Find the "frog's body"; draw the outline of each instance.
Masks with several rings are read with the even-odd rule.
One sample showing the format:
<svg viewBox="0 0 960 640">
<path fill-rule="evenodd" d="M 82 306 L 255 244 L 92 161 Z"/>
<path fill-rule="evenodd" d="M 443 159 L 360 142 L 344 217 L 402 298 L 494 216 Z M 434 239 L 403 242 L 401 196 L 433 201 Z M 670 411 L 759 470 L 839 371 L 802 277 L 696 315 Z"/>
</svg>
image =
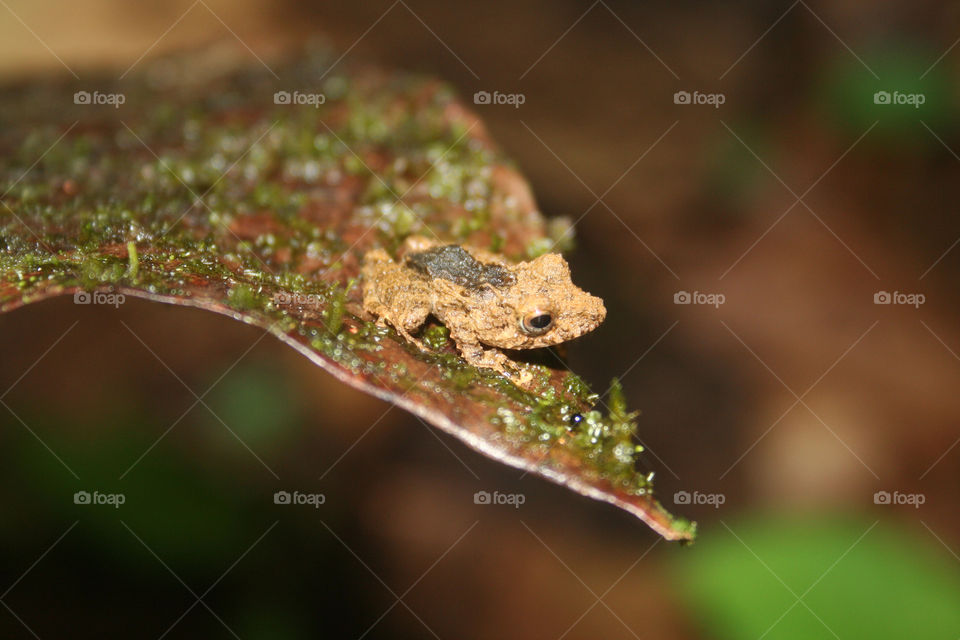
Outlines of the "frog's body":
<svg viewBox="0 0 960 640">
<path fill-rule="evenodd" d="M 405 338 L 424 350 L 429 349 L 412 335 L 432 314 L 449 329 L 451 337 L 466 360 L 473 365 L 492 368 L 507 375 L 517 371 L 513 363 L 500 349 L 526 349 L 550 346 L 575 338 L 595 328 L 606 317 L 603 302 L 572 284 L 568 265 L 559 254 L 547 254 L 528 262 L 513 264 L 494 254 L 455 245 L 443 245 L 418 236 L 407 240 L 403 257 L 398 263 L 382 250 L 373 250 L 366 255 L 362 272 L 365 310 L 376 316 L 379 324 L 389 323 Z"/>
</svg>

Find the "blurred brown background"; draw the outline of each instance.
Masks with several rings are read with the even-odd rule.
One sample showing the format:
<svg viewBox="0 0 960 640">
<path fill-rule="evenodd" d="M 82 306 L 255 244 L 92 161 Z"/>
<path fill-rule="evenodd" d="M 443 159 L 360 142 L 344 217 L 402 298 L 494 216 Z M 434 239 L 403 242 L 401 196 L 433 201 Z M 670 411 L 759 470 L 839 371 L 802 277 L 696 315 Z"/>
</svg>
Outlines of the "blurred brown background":
<svg viewBox="0 0 960 640">
<path fill-rule="evenodd" d="M 825 3 L 493 2 L 462 4 L 410 0 L 357 4 L 210 0 L 130 3 L 91 0 L 80 4 L 7 0 L 0 8 L 0 70 L 6 77 L 133 67 L 142 56 L 226 42 L 253 62 L 320 36 L 352 59 L 425 72 L 449 81 L 468 103 L 476 91 L 524 94 L 523 105 L 475 105 L 494 136 L 530 180 L 544 213 L 578 219 L 578 247 L 570 257 L 577 282 L 606 301 L 610 317 L 601 329 L 570 347 L 570 365 L 600 390 L 620 375 L 665 506 L 701 522 L 701 542 L 688 549 L 668 545 L 631 517 L 485 459 L 396 409 L 344 387 L 256 330 L 198 312 L 136 302 L 109 311 L 54 301 L 0 317 L 3 398 L 4 500 L 2 574 L 10 585 L 0 617 L 4 637 L 101 636 L 135 628 L 135 637 L 159 637 L 198 596 L 204 597 L 170 632 L 170 637 L 413 637 L 676 638 L 759 637 L 874 637 L 908 628 L 917 637 L 960 637 L 956 616 L 931 623 L 923 608 L 956 601 L 960 538 L 957 504 L 960 463 L 960 339 L 956 285 L 960 264 L 958 97 L 958 8 L 940 3 Z M 75 510 L 65 491 L 96 485 L 91 476 L 128 495 L 130 504 L 103 516 Z M 277 511 L 271 492 L 293 487 L 325 493 L 320 511 Z M 518 510 L 473 504 L 478 489 L 526 495 Z M 205 401 L 251 443 L 249 452 L 194 399 L 214 384 Z M 723 294 L 721 306 L 675 304 L 676 293 Z M 923 305 L 874 304 L 879 292 L 924 295 Z M 921 107 L 876 103 L 881 92 L 925 96 Z M 895 613 L 868 593 L 888 579 L 891 597 L 908 604 Z M 722 105 L 676 103 L 683 92 L 722 96 Z M 882 504 L 877 492 L 922 498 L 921 506 Z M 116 479 L 183 414 L 182 418 L 123 480 Z M 677 491 L 690 495 L 722 504 L 674 504 Z M 876 568 L 867 552 L 904 558 Z M 19 578 L 65 531 L 69 531 L 31 571 Z"/>
</svg>

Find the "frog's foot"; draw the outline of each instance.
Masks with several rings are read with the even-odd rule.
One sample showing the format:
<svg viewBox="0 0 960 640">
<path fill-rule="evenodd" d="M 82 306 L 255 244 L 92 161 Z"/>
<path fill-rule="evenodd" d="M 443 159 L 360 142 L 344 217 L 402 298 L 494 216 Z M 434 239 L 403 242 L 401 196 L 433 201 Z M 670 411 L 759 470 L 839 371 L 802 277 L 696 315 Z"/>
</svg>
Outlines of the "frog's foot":
<svg viewBox="0 0 960 640">
<path fill-rule="evenodd" d="M 514 367 L 508 375 L 515 385 L 525 390 L 532 390 L 533 375 L 528 371 L 515 367 Z"/>
<path fill-rule="evenodd" d="M 479 344 L 473 343 L 458 344 L 461 353 L 466 361 L 473 366 L 493 369 L 508 378 L 519 387 L 526 389 L 530 387 L 533 377 L 530 372 L 522 369 L 502 352 L 495 348 L 485 348 Z"/>
<path fill-rule="evenodd" d="M 375 324 L 379 327 L 391 327 L 401 336 L 407 341 L 417 346 L 421 351 L 428 352 L 432 350 L 420 340 L 412 335 L 403 325 L 403 323 L 396 321 L 388 316 L 375 314 L 376 318 Z"/>
</svg>

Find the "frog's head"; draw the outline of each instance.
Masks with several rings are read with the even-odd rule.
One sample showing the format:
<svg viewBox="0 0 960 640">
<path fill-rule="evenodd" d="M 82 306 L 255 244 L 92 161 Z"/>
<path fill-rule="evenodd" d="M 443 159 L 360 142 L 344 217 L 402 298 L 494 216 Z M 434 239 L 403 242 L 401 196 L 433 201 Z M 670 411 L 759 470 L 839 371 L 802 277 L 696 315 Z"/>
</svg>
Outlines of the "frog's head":
<svg viewBox="0 0 960 640">
<path fill-rule="evenodd" d="M 540 348 L 561 343 L 578 337 L 596 328 L 605 319 L 606 311 L 602 300 L 585 292 L 572 283 L 569 267 L 564 259 L 558 254 L 545 254 L 531 261 L 517 264 L 514 271 L 515 283 L 502 293 L 503 309 L 511 314 L 500 344 L 491 345 L 512 349 Z"/>
</svg>

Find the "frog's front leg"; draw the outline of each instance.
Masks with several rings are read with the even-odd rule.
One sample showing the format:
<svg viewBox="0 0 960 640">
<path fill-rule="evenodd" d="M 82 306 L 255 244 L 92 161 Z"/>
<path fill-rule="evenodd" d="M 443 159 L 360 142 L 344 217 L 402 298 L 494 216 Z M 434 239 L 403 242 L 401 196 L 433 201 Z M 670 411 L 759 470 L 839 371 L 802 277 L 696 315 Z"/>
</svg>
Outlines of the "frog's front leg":
<svg viewBox="0 0 960 640">
<path fill-rule="evenodd" d="M 431 349 L 420 340 L 410 333 L 423 325 L 430 312 L 429 304 L 411 306 L 399 314 L 391 313 L 381 316 L 380 320 L 384 320 L 394 327 L 395 330 L 407 340 L 415 345 L 422 351 L 431 351 Z"/>
<path fill-rule="evenodd" d="M 473 336 L 467 333 L 451 331 L 451 336 L 465 361 L 476 367 L 490 368 L 509 378 L 519 386 L 526 387 L 532 380 L 532 374 L 519 368 L 516 363 L 498 349 L 481 345 Z"/>
</svg>

